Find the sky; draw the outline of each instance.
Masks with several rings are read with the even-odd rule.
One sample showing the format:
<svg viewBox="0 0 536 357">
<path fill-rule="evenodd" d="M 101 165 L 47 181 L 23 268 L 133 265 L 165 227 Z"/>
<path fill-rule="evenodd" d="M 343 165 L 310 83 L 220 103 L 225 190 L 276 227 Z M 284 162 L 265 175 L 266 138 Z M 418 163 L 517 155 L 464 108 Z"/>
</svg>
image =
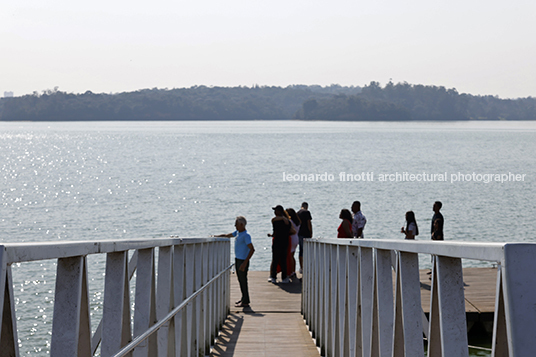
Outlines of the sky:
<svg viewBox="0 0 536 357">
<path fill-rule="evenodd" d="M 352 0 L 271 0 L 199 0 L 153 1 L 97 0 L 88 2 L 60 0 L 5 0 L 0 7 L 0 97 L 8 90 L 18 96 L 57 87 L 61 91 L 79 93 L 90 91 L 100 93 L 132 91 L 148 88 L 179 88 L 197 85 L 216 86 L 285 86 L 294 84 L 360 86 L 376 81 L 383 85 L 389 82 L 444 86 L 464 93 L 514 98 L 536 96 L 536 0 L 443 0 L 378 0 L 372 1 Z"/>
</svg>

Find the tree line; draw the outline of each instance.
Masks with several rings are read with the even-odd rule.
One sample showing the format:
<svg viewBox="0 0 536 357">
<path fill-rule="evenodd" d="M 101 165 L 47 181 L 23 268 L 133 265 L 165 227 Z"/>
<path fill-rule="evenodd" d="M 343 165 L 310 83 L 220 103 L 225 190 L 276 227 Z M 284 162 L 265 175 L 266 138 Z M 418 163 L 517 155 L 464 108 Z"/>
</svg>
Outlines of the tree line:
<svg viewBox="0 0 536 357">
<path fill-rule="evenodd" d="M 159 120 L 259 120 L 282 119 L 376 121 L 415 120 L 536 120 L 536 98 L 502 99 L 495 96 L 483 96 L 458 93 L 456 89 L 447 89 L 443 87 L 390 82 L 383 87 L 376 81 L 363 87 L 334 85 L 325 87 L 319 86 L 294 85 L 286 87 L 263 86 L 243 87 L 218 87 L 196 86 L 188 88 L 166 89 L 150 89 L 112 94 L 86 92 L 82 94 L 66 93 L 55 89 L 18 97 L 0 99 L 0 120 L 9 121 L 21 120 L 32 121 Z"/>
<path fill-rule="evenodd" d="M 536 120 L 536 98 L 531 97 L 515 99 L 501 99 L 495 96 L 483 96 L 458 93 L 456 89 L 447 89 L 441 86 L 412 85 L 404 82 L 396 84 L 390 82 L 382 88 L 378 82 L 372 82 L 368 85 L 363 87 L 361 92 L 357 95 L 336 95 L 330 98 L 316 99 L 310 99 L 303 103 L 302 108 L 293 116 L 297 119 L 324 120 L 376 120 L 380 121 L 405 120 Z"/>
<path fill-rule="evenodd" d="M 188 88 L 170 89 L 150 89 L 114 94 L 99 94 L 88 91 L 82 94 L 75 94 L 59 91 L 58 88 L 20 97 L 4 98 L 0 101 L 3 107 L 0 112 L 0 120 L 57 121 L 76 120 L 80 121 L 109 120 L 249 120 L 290 119 L 306 100 L 312 97 L 319 98 L 329 98 L 335 93 L 352 95 L 360 92 L 360 87 L 345 87 L 334 85 L 328 87 L 295 85 L 286 87 L 255 86 L 251 87 L 218 87 L 196 86 Z"/>
</svg>

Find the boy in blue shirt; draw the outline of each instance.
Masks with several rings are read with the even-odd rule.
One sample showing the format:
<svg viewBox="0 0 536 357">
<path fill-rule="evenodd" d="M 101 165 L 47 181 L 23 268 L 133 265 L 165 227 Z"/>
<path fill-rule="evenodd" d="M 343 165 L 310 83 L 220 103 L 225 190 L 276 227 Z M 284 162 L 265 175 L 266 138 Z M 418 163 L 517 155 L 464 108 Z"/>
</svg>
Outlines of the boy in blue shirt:
<svg viewBox="0 0 536 357">
<path fill-rule="evenodd" d="M 255 250 L 252 243 L 251 238 L 245 227 L 247 223 L 246 218 L 242 216 L 237 216 L 235 223 L 236 231 L 232 233 L 217 235 L 214 237 L 225 237 L 229 238 L 234 237 L 236 238 L 235 245 L 235 264 L 236 272 L 242 295 L 242 299 L 236 302 L 236 307 L 249 307 L 250 301 L 248 287 L 247 273 L 249 268 L 249 261 Z"/>
</svg>

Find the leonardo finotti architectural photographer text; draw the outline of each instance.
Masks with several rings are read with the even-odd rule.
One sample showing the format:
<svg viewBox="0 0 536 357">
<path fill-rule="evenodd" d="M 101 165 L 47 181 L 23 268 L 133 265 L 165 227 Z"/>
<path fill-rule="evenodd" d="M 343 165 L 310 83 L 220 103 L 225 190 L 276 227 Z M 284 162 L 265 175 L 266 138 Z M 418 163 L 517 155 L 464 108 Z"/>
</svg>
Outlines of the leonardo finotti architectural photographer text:
<svg viewBox="0 0 536 357">
<path fill-rule="evenodd" d="M 370 172 L 352 173 L 340 172 L 336 174 L 326 172 L 320 173 L 289 173 L 283 172 L 283 181 L 292 182 L 331 182 L 335 181 L 344 182 L 371 182 L 375 181 L 384 182 L 448 182 L 452 183 L 473 182 L 491 183 L 494 182 L 500 183 L 511 182 L 524 182 L 527 174 L 505 173 L 461 173 L 463 172 L 451 173 L 446 172 L 440 173 L 429 173 L 425 172 L 413 173 L 405 172 L 383 173 L 378 173 Z"/>
</svg>

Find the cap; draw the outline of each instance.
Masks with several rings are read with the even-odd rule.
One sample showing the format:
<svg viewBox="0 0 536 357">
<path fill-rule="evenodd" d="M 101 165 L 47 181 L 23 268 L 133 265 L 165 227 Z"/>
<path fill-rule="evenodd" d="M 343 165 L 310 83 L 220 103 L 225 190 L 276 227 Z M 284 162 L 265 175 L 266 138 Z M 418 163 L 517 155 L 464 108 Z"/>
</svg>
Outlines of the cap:
<svg viewBox="0 0 536 357">
<path fill-rule="evenodd" d="M 279 211 L 284 212 L 284 210 L 283 206 L 279 205 L 276 206 L 271 208 L 275 211 Z"/>
</svg>

